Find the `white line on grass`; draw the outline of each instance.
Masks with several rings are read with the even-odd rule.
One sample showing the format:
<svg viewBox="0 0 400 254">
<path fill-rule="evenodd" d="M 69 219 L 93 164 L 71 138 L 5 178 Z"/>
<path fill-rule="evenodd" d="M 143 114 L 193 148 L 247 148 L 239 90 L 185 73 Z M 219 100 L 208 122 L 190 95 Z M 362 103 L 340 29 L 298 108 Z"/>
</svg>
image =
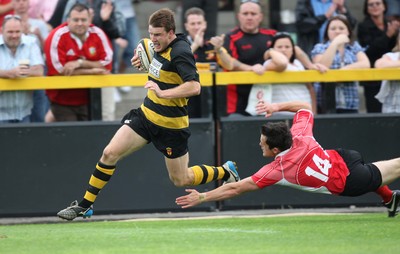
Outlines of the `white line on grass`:
<svg viewBox="0 0 400 254">
<path fill-rule="evenodd" d="M 199 216 L 191 217 L 169 218 L 142 218 L 132 219 L 116 220 L 119 222 L 145 221 L 152 221 L 167 220 L 171 221 L 176 220 L 194 220 L 215 219 L 236 218 L 253 218 L 274 217 L 288 217 L 309 216 L 316 216 L 323 215 L 327 216 L 338 215 L 360 215 L 363 213 L 326 213 L 328 212 L 322 213 L 315 213 L 309 212 L 311 213 L 284 213 L 280 214 L 258 215 L 231 215 L 209 216 Z"/>
</svg>

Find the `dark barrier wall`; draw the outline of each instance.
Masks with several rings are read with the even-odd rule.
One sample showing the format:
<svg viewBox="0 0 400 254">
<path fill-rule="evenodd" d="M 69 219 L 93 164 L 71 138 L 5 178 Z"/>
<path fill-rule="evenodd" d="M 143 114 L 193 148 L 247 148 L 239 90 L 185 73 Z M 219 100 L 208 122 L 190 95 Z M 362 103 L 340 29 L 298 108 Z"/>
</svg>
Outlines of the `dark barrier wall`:
<svg viewBox="0 0 400 254">
<path fill-rule="evenodd" d="M 396 115 L 369 114 L 363 115 L 316 116 L 313 135 L 323 148 L 347 148 L 361 152 L 366 162 L 370 162 L 398 157 L 400 153 L 400 117 Z M 259 146 L 260 134 L 260 126 L 267 121 L 264 117 L 250 117 L 246 118 L 223 118 L 221 122 L 222 160 L 232 159 L 236 160 L 242 178 L 250 176 L 270 160 L 262 157 L 262 153 Z M 375 193 L 368 194 L 355 198 L 343 197 L 321 194 L 314 194 L 280 186 L 272 186 L 257 192 L 247 193 L 239 197 L 224 202 L 224 210 L 236 207 L 280 207 L 303 206 L 333 206 L 354 205 L 379 205 L 381 201 Z M 267 119 L 271 121 L 286 120 L 291 124 L 291 117 L 275 117 Z M 400 189 L 400 183 L 398 179 L 391 187 Z"/>
<path fill-rule="evenodd" d="M 1 166 L 0 189 L 0 216 L 54 215 L 58 210 L 65 207 L 73 200 L 82 198 L 90 175 L 105 146 L 119 127 L 119 123 L 91 122 L 83 123 L 61 123 L 0 126 L 0 146 Z M 174 203 L 175 198 L 185 193 L 183 188 L 176 188 L 169 179 L 162 156 L 151 144 L 121 161 L 111 181 L 100 194 L 95 206 L 95 213 L 149 212 L 170 211 L 180 210 Z M 367 162 L 399 156 L 400 120 L 399 116 L 373 115 L 353 115 L 348 117 L 341 114 L 340 118 L 330 117 L 317 117 L 314 133 L 317 139 L 323 147 L 344 147 L 358 150 L 363 153 Z M 265 118 L 224 118 L 221 122 L 221 144 L 222 160 L 236 160 L 242 178 L 249 176 L 269 160 L 262 158 L 259 143 L 260 134 L 259 129 Z M 223 203 L 222 209 L 303 206 L 377 205 L 381 202 L 373 193 L 357 198 L 347 198 L 317 194 L 312 194 L 282 187 L 272 187 L 253 193 L 249 193 Z M 189 143 L 190 151 L 190 165 L 199 164 L 215 165 L 214 122 L 210 119 L 196 119 L 191 122 L 192 135 Z M 214 188 L 215 182 L 195 188 L 201 191 Z M 207 210 L 217 207 L 216 203 L 202 204 L 200 209 Z M 392 186 L 400 189 L 400 184 L 398 180 Z"/>
<path fill-rule="evenodd" d="M 0 216 L 44 215 L 53 214 L 70 204 L 75 199 L 81 200 L 87 185 L 90 176 L 105 146 L 119 127 L 119 123 L 86 122 L 73 124 L 61 123 L 34 125 L 16 125 L 0 126 L 0 143 L 1 165 L 0 190 Z M 166 211 L 178 208 L 174 201 L 177 196 L 184 194 L 184 188 L 176 188 L 169 179 L 165 165 L 163 155 L 150 144 L 134 154 L 124 159 L 118 164 L 116 172 L 110 182 L 100 194 L 95 205 L 95 213 L 106 213 L 129 211 Z M 189 144 L 191 165 L 201 163 L 214 165 L 214 126 L 212 120 L 198 120 L 192 122 L 191 128 L 192 134 Z M 215 182 L 197 188 L 202 191 L 214 188 Z M 202 207 L 208 207 L 214 204 L 207 204 Z"/>
</svg>

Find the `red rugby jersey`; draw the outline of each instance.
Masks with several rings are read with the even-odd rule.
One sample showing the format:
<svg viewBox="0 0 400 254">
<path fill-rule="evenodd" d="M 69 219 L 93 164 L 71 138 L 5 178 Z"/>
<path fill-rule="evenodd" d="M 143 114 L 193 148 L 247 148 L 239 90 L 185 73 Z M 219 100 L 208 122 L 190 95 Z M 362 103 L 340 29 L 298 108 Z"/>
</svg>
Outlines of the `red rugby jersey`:
<svg viewBox="0 0 400 254">
<path fill-rule="evenodd" d="M 48 69 L 47 75 L 50 76 L 60 75 L 66 63 L 70 61 L 74 61 L 80 58 L 91 61 L 101 61 L 102 65 L 110 71 L 112 67 L 112 60 L 113 52 L 110 40 L 102 30 L 94 25 L 90 25 L 87 34 L 87 39 L 83 43 L 75 36 L 70 32 L 66 22 L 56 28 L 51 32 L 46 40 L 44 49 L 46 57 L 46 62 Z M 89 99 L 88 93 L 88 89 L 62 89 L 58 90 L 47 90 L 47 94 L 50 100 L 50 101 L 63 105 L 74 105 L 74 106 L 87 104 Z"/>
<path fill-rule="evenodd" d="M 292 187 L 307 191 L 329 194 L 339 194 L 345 189 L 346 177 L 350 174 L 347 166 L 340 155 L 334 150 L 324 150 L 313 137 L 312 129 L 314 122 L 313 113 L 308 110 L 299 110 L 294 117 L 293 124 L 291 130 L 293 137 L 293 145 L 287 150 L 282 152 L 276 156 L 274 161 L 264 166 L 252 176 L 253 181 L 261 188 L 276 184 Z"/>
</svg>

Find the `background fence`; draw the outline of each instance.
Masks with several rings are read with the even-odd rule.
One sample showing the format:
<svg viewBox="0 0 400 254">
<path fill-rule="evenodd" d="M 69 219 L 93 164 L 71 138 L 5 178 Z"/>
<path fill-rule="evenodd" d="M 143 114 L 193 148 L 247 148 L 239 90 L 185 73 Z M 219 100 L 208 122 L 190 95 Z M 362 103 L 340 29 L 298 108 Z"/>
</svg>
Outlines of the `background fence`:
<svg viewBox="0 0 400 254">
<path fill-rule="evenodd" d="M 87 186 L 87 182 L 103 149 L 119 126 L 118 122 L 90 121 L 92 122 L 54 123 L 38 123 L 10 125 L 0 125 L 0 145 L 1 167 L 0 188 L 0 216 L 50 215 L 55 213 L 75 199 L 80 200 Z M 152 212 L 181 210 L 174 203 L 175 197 L 184 194 L 184 188 L 176 188 L 169 180 L 162 155 L 150 145 L 119 162 L 115 176 L 101 193 L 95 207 L 96 213 Z M 212 165 L 222 163 L 226 160 L 236 160 L 242 178 L 249 176 L 270 160 L 263 158 L 258 144 L 260 135 L 259 128 L 266 120 L 262 117 L 248 117 L 230 118 L 213 117 L 191 120 L 192 136 L 189 143 L 191 165 L 202 163 Z M 343 147 L 360 151 L 368 162 L 399 156 L 400 146 L 400 119 L 398 114 L 353 114 L 351 115 L 317 115 L 314 130 L 315 136 L 321 145 L 326 148 Z M 237 198 L 221 202 L 203 204 L 195 210 L 295 207 L 323 207 L 355 205 L 360 206 L 380 204 L 380 200 L 374 193 L 357 198 L 348 198 L 307 193 L 288 188 L 274 186 L 258 192 L 249 193 Z M 333 71 L 323 74 L 313 71 L 307 71 L 299 73 L 268 73 L 261 76 L 250 73 L 201 73 L 201 81 L 203 86 L 222 86 L 229 83 L 259 83 L 331 81 L 400 79 L 399 69 L 387 70 Z M 146 80 L 146 74 L 124 74 L 122 75 L 30 78 L 15 80 L 0 80 L 0 90 L 27 90 L 32 89 L 84 87 L 94 88 L 123 85 L 142 86 Z M 214 182 L 197 188 L 202 191 L 216 187 Z M 274 117 L 270 121 L 280 120 L 291 121 L 290 118 Z M 396 181 L 391 187 L 400 189 L 400 181 Z"/>
</svg>

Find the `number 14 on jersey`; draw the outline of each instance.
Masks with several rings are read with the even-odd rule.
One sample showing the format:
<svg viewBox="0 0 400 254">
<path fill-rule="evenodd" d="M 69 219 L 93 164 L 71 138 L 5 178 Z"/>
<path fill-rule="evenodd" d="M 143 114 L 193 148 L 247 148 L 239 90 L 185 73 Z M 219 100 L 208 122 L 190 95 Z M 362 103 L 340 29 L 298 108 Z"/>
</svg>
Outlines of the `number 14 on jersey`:
<svg viewBox="0 0 400 254">
<path fill-rule="evenodd" d="M 328 180 L 329 170 L 332 166 L 328 160 L 326 159 L 322 159 L 316 154 L 314 154 L 312 159 L 313 159 L 314 164 L 317 166 L 317 169 L 314 169 L 308 166 L 305 171 L 305 173 L 309 176 L 315 177 L 316 178 L 324 182 L 327 182 Z"/>
</svg>

